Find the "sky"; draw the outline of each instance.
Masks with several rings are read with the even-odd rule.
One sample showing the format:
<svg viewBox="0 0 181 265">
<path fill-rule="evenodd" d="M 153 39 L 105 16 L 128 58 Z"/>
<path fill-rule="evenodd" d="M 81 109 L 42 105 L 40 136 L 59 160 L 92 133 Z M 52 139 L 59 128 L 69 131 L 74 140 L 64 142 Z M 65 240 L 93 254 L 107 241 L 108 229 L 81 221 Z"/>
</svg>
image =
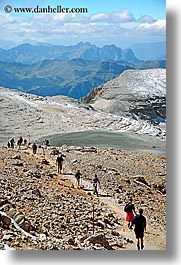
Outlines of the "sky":
<svg viewBox="0 0 181 265">
<path fill-rule="evenodd" d="M 122 48 L 127 48 L 136 43 L 145 43 L 166 41 L 166 0 L 77 0 L 33 0 L 29 1 L 19 0 L 0 0 L 0 48 L 9 48 L 26 42 L 33 43 L 46 43 L 64 45 L 73 45 L 82 41 L 91 43 L 101 47 L 108 44 L 114 44 Z M 31 8 L 31 12 L 15 12 L 15 8 Z M 43 9 L 49 7 L 49 13 L 42 13 Z M 69 13 L 66 13 L 66 7 Z M 57 8 L 59 5 L 59 11 Z"/>
</svg>

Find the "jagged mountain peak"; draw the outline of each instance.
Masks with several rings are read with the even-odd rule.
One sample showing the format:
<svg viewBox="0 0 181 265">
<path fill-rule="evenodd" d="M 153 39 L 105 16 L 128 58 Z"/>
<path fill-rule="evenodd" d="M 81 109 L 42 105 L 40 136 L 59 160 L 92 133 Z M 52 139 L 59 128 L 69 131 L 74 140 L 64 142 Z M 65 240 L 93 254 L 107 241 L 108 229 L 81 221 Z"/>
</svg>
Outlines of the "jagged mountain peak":
<svg viewBox="0 0 181 265">
<path fill-rule="evenodd" d="M 95 45 L 88 42 L 79 42 L 78 44 L 70 46 L 55 45 L 49 46 L 51 45 L 33 45 L 29 43 L 25 43 L 7 50 L 0 49 L 0 60 L 3 61 L 14 62 L 18 62 L 28 64 L 32 64 L 41 60 L 46 59 L 58 59 L 65 60 L 79 58 L 86 59 L 93 61 L 101 61 L 109 59 L 114 60 L 121 60 L 133 62 L 137 62 L 139 61 L 136 57 L 132 51 L 131 55 L 127 50 L 123 50 L 115 45 L 106 45 L 101 48 Z"/>
</svg>

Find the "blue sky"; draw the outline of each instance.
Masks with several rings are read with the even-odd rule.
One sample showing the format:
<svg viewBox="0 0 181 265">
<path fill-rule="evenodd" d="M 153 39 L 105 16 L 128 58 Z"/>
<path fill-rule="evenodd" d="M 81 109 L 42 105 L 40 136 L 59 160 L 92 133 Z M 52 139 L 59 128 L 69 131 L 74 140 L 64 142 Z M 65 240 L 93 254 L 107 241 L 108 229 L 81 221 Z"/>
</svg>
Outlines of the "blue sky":
<svg viewBox="0 0 181 265">
<path fill-rule="evenodd" d="M 102 46 L 108 44 L 114 44 L 123 48 L 128 47 L 135 43 L 158 42 L 166 40 L 166 0 L 77 0 L 43 0 L 31 0 L 27 1 L 21 0 L 0 0 L 0 48 L 3 45 L 8 47 L 12 45 L 16 45 L 25 42 L 33 42 L 31 43 L 41 42 L 66 45 L 72 45 L 82 41 L 88 41 L 98 46 Z M 41 7 L 45 7 L 49 6 L 54 7 L 58 5 L 69 8 L 87 8 L 88 12 L 79 14 L 60 14 L 20 13 L 18 14 L 13 11 L 7 14 L 4 10 L 5 5 L 11 5 L 12 8 L 19 7 L 28 7 L 33 8 L 37 6 Z"/>
</svg>

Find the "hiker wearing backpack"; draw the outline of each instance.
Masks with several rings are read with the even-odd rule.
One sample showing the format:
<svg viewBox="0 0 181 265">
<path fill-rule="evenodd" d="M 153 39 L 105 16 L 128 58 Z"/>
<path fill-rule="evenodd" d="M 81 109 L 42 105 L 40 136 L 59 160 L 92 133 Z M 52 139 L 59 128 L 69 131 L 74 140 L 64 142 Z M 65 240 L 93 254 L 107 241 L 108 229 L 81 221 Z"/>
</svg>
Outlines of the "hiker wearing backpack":
<svg viewBox="0 0 181 265">
<path fill-rule="evenodd" d="M 10 141 L 10 144 L 11 148 L 14 148 L 14 144 L 15 142 L 13 137 Z"/>
<path fill-rule="evenodd" d="M 37 150 L 37 146 L 34 142 L 32 146 L 33 154 L 36 154 Z"/>
<path fill-rule="evenodd" d="M 59 157 L 59 154 L 56 160 L 57 164 L 57 169 L 58 173 L 61 173 L 63 165 L 63 161 L 64 161 L 62 153 Z"/>
<path fill-rule="evenodd" d="M 135 208 L 134 204 L 132 202 L 132 198 L 130 198 L 129 202 L 125 205 L 124 210 L 126 213 L 126 220 L 128 223 L 128 228 L 131 229 L 132 229 L 132 221 L 135 213 L 136 216 Z"/>
<path fill-rule="evenodd" d="M 140 240 L 141 242 L 141 249 L 145 248 L 144 247 L 144 239 L 143 241 L 144 236 L 144 232 L 146 232 L 146 218 L 147 217 L 143 216 L 143 210 L 141 207 L 139 210 L 139 215 L 135 215 L 132 221 L 132 225 L 136 226 L 135 227 L 135 229 L 134 229 L 137 241 L 137 247 L 139 251 L 140 249 Z"/>
<path fill-rule="evenodd" d="M 79 189 L 80 185 L 80 181 L 82 174 L 80 171 L 81 170 L 77 170 L 76 174 L 75 172 L 75 177 L 77 181 L 77 186 Z"/>
<path fill-rule="evenodd" d="M 98 193 L 98 186 L 100 186 L 100 182 L 96 174 L 95 173 L 95 177 L 93 179 L 93 194 L 97 194 L 95 195 L 99 196 Z"/>
</svg>

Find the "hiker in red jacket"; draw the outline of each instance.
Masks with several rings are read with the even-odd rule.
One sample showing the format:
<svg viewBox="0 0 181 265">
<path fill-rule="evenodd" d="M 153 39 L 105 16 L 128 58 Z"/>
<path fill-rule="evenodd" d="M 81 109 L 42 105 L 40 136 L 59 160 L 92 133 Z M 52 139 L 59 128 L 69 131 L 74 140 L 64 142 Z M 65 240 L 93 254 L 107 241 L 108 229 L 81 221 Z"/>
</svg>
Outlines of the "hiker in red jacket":
<svg viewBox="0 0 181 265">
<path fill-rule="evenodd" d="M 124 210 L 126 213 L 126 220 L 128 223 L 128 228 L 131 229 L 132 229 L 132 222 L 134 215 L 135 213 L 136 215 L 135 208 L 135 207 L 133 203 L 132 204 L 132 199 L 131 197 L 129 201 L 124 208 Z"/>
</svg>

